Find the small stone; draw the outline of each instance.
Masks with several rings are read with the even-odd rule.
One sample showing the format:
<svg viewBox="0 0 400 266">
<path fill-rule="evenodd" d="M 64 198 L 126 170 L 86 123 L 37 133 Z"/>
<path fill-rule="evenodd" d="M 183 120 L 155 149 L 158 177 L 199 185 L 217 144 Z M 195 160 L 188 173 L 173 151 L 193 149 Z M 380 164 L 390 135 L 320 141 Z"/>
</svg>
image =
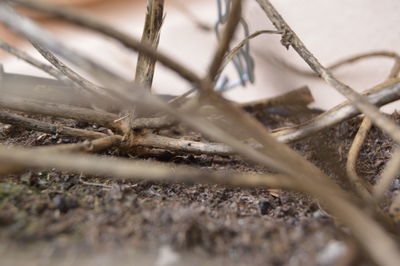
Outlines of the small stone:
<svg viewBox="0 0 400 266">
<path fill-rule="evenodd" d="M 393 190 L 400 190 L 400 180 L 399 179 L 395 179 L 393 186 Z"/>
<path fill-rule="evenodd" d="M 320 209 L 318 210 L 314 212 L 313 212 L 312 216 L 313 214 L 313 218 L 320 219 L 318 218 L 323 218 L 327 217 L 326 211 L 325 213 L 324 211 Z"/>
<path fill-rule="evenodd" d="M 323 250 L 319 253 L 317 257 L 317 261 L 318 265 L 327 266 L 331 265 L 335 265 L 339 259 L 345 255 L 348 250 L 347 246 L 342 242 L 336 241 L 330 241 Z"/>
<path fill-rule="evenodd" d="M 261 215 L 267 215 L 269 212 L 273 207 L 269 201 L 267 200 L 261 200 L 259 203 L 259 204 Z"/>
<path fill-rule="evenodd" d="M 61 196 L 57 196 L 53 198 L 53 203 L 54 203 L 56 208 L 62 213 L 66 213 L 67 212 L 71 209 L 75 208 L 79 206 L 79 204 L 75 199 L 67 197 Z"/>
</svg>

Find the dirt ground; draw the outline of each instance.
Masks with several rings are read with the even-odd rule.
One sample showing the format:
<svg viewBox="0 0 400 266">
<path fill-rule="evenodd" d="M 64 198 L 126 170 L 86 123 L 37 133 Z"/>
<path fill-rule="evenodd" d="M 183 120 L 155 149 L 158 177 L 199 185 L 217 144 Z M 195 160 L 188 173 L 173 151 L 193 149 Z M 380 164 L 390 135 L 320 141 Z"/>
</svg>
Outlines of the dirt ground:
<svg viewBox="0 0 400 266">
<path fill-rule="evenodd" d="M 208 185 L 117 180 L 105 177 L 96 177 L 66 173 L 50 169 L 45 171 L 32 171 L 0 178 L 0 247 L 1 265 L 64 265 L 155 265 L 265 265 L 369 265 L 357 258 L 358 251 L 349 239 L 348 231 L 337 220 L 326 213 L 317 201 L 302 194 L 277 190 L 232 188 L 218 185 Z M 355 118 L 291 145 L 296 150 L 323 170 L 344 187 L 345 165 L 348 151 L 361 119 Z M 362 148 L 358 164 L 358 173 L 371 183 L 375 181 L 391 154 L 393 142 L 378 129 L 373 128 Z M 166 153 L 158 158 L 141 157 L 145 160 L 158 160 L 213 169 L 235 169 L 243 171 L 266 171 L 246 163 L 237 157 L 179 155 Z M 32 146 L 75 142 L 80 140 L 67 137 L 44 134 L 1 124 L 0 141 L 4 144 Z M 288 112 L 259 110 L 252 113 L 270 128 L 296 123 L 305 119 Z M 95 130 L 104 130 L 91 125 L 65 120 L 61 122 L 76 127 L 90 127 Z M 128 156 L 113 148 L 103 154 L 114 156 Z M 400 189 L 400 179 L 393 184 L 393 192 Z M 392 118 L 400 122 L 400 116 L 395 113 Z M 42 118 L 57 123 L 61 120 Z"/>
</svg>

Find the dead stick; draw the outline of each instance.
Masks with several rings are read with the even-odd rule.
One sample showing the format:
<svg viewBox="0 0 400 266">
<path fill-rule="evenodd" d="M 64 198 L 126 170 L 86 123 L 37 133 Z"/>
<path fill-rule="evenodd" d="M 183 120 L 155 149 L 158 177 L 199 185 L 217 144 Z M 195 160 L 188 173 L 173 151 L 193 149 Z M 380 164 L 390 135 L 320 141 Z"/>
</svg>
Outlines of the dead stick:
<svg viewBox="0 0 400 266">
<path fill-rule="evenodd" d="M 50 65 L 46 64 L 43 63 L 36 59 L 32 57 L 28 54 L 0 40 L 0 48 L 9 53 L 26 62 L 31 65 L 32 65 L 54 77 L 59 80 L 68 84 L 70 83 L 69 79 L 65 77 L 65 75 L 60 71 Z"/>
<path fill-rule="evenodd" d="M 396 73 L 400 71 L 399 66 L 400 68 L 400 56 L 396 52 L 386 51 L 377 51 L 365 53 L 358 54 L 347 58 L 342 59 L 334 63 L 327 67 L 327 69 L 332 71 L 336 69 L 345 65 L 354 63 L 358 61 L 372 58 L 377 57 L 382 57 L 393 58 L 395 62 L 394 66 L 392 68 L 390 76 L 393 78 L 397 77 Z M 283 67 L 288 70 L 299 75 L 306 76 L 314 78 L 319 78 L 317 74 L 314 72 L 309 71 L 300 69 L 293 65 L 277 57 L 271 56 L 271 59 L 264 54 L 259 50 L 255 50 L 256 54 L 261 56 L 263 59 L 269 63 L 276 64 Z"/>
<path fill-rule="evenodd" d="M 108 137 L 100 138 L 95 140 L 89 141 L 87 140 L 81 143 L 65 144 L 42 146 L 35 148 L 31 148 L 32 153 L 38 152 L 39 153 L 55 154 L 64 153 L 69 153 L 86 152 L 84 153 L 93 152 L 98 152 L 118 144 L 121 138 L 114 136 L 110 136 Z M 0 174 L 2 175 L 13 174 L 21 172 L 29 168 L 23 165 L 16 163 L 12 163 L 8 164 L 4 164 L 0 166 Z"/>
<path fill-rule="evenodd" d="M 356 171 L 356 164 L 359 152 L 363 143 L 364 142 L 369 131 L 372 125 L 371 121 L 367 118 L 364 118 L 354 139 L 349 151 L 346 166 L 347 174 L 350 182 L 354 189 L 361 198 L 365 200 L 369 200 L 371 196 L 370 193 L 372 187 L 363 180 L 359 177 Z"/>
<path fill-rule="evenodd" d="M 345 120 L 356 116 L 360 114 L 359 110 L 349 102 L 345 102 L 302 124 L 291 127 L 273 130 L 273 135 L 280 141 L 285 143 L 292 142 L 302 139 L 324 129 L 328 128 Z M 400 79 L 395 79 L 393 80 L 387 81 L 365 92 L 370 102 L 379 107 L 397 100 L 400 99 Z"/>
<path fill-rule="evenodd" d="M 163 22 L 164 8 L 164 0 L 148 0 L 147 5 L 147 9 L 144 27 L 141 42 L 146 45 L 153 47 L 155 49 L 157 49 L 160 37 L 161 26 Z M 146 87 L 151 88 L 154 74 L 154 70 L 156 62 L 153 58 L 146 55 L 141 52 L 139 52 L 137 64 L 136 68 L 135 81 L 140 84 Z"/>
<path fill-rule="evenodd" d="M 96 94 L 103 92 L 104 94 L 104 89 L 98 86 L 87 80 L 67 66 L 50 51 L 48 49 L 33 41 L 31 41 L 31 43 L 38 52 L 48 61 L 79 87 Z"/>
<path fill-rule="evenodd" d="M 91 123 L 94 123 L 108 127 L 113 127 L 117 126 L 112 122 L 118 119 L 118 116 L 114 114 L 105 112 L 92 110 L 90 109 L 72 106 L 71 105 L 55 104 L 21 98 L 4 96 L 5 97 L 0 97 L 0 107 L 11 109 L 13 110 L 31 113 L 47 115 L 57 117 L 68 118 Z"/>
<path fill-rule="evenodd" d="M 306 106 L 314 102 L 314 99 L 309 88 L 307 86 L 292 90 L 286 93 L 275 97 L 264 99 L 248 102 L 238 104 L 242 108 L 246 110 L 250 110 L 256 108 L 259 106 L 266 107 L 277 106 L 284 105 L 282 106 L 299 105 Z"/>
<path fill-rule="evenodd" d="M 71 136 L 83 138 L 93 139 L 100 138 L 108 136 L 103 133 L 73 128 L 60 125 L 56 125 L 43 122 L 37 120 L 24 117 L 14 114 L 2 111 L 0 113 L 0 122 L 7 124 L 16 125 L 24 128 L 38 131 L 53 134 L 58 134 Z"/>
<path fill-rule="evenodd" d="M 209 81 L 214 82 L 214 80 L 218 74 L 219 70 L 224 62 L 224 59 L 229 49 L 230 42 L 231 42 L 234 36 L 234 33 L 240 21 L 241 15 L 241 0 L 234 0 L 230 11 L 229 12 L 229 17 L 222 35 L 217 48 L 215 51 L 213 58 L 208 69 L 208 73 L 207 77 Z"/>
<path fill-rule="evenodd" d="M 117 30 L 110 26 L 103 23 L 91 16 L 89 16 L 82 12 L 69 8 L 59 6 L 41 1 L 12 0 L 12 2 L 16 3 L 37 11 L 47 13 L 64 19 L 70 22 L 80 26 L 94 30 L 107 36 L 115 39 L 125 46 L 136 51 L 139 51 L 148 56 L 160 62 L 160 63 L 173 70 L 182 77 L 191 83 L 200 84 L 201 82 L 200 78 L 194 73 L 186 67 L 164 54 L 155 50 L 155 49 L 144 44 L 128 35 Z"/>
</svg>

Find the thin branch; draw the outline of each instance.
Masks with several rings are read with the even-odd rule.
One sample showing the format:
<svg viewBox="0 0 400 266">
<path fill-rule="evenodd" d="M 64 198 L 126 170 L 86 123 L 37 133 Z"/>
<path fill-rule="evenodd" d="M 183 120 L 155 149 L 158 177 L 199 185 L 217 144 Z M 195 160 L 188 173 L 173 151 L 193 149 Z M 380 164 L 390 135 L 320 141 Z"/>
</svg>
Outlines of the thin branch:
<svg viewBox="0 0 400 266">
<path fill-rule="evenodd" d="M 327 67 L 327 69 L 333 71 L 340 67 L 345 65 L 354 63 L 358 61 L 372 58 L 377 57 L 382 57 L 393 58 L 395 62 L 394 66 L 392 68 L 391 72 L 389 76 L 391 78 L 396 78 L 400 70 L 400 56 L 396 52 L 386 51 L 375 51 L 373 52 L 363 53 L 346 58 L 338 61 L 334 63 Z M 273 64 L 277 64 L 292 72 L 302 76 L 305 76 L 315 78 L 319 78 L 318 74 L 314 72 L 308 70 L 304 70 L 300 69 L 293 65 L 288 62 L 282 60 L 282 59 L 272 56 L 271 55 L 271 59 L 265 55 L 259 50 L 254 51 L 268 62 Z"/>
<path fill-rule="evenodd" d="M 95 123 L 102 126 L 114 128 L 119 126 L 112 121 L 118 120 L 118 116 L 114 114 L 90 109 L 61 104 L 56 104 L 32 100 L 21 98 L 4 96 L 0 98 L 0 107 L 7 108 L 12 110 L 30 113 L 47 115 L 55 117 L 59 117 L 73 119 L 80 121 L 84 121 L 90 123 Z"/>
<path fill-rule="evenodd" d="M 65 135 L 83 138 L 92 139 L 106 137 L 107 135 L 103 133 L 73 128 L 60 125 L 56 125 L 28 118 L 14 114 L 2 111 L 0 113 L 0 122 L 7 124 L 16 125 L 22 127 L 26 129 L 34 130 L 51 134 L 56 134 Z"/>
<path fill-rule="evenodd" d="M 104 89 L 101 89 L 101 88 L 87 80 L 67 66 L 60 60 L 50 51 L 46 48 L 33 41 L 31 41 L 31 43 L 36 50 L 48 61 L 62 73 L 78 86 L 78 87 L 83 88 L 89 91 L 98 93 Z"/>
<path fill-rule="evenodd" d="M 66 20 L 77 25 L 94 30 L 104 35 L 115 39 L 128 48 L 142 53 L 158 61 L 162 64 L 171 69 L 181 76 L 181 77 L 194 84 L 200 84 L 201 81 L 197 74 L 193 73 L 191 70 L 177 62 L 173 59 L 149 46 L 144 44 L 128 35 L 117 30 L 112 27 L 101 22 L 95 18 L 84 13 L 71 8 L 57 5 L 41 1 L 12 0 L 11 2 L 13 2 L 40 12 L 43 12 Z"/>
<path fill-rule="evenodd" d="M 81 152 L 88 153 L 92 152 L 95 153 L 119 144 L 121 138 L 114 136 L 107 136 L 107 137 L 96 139 L 91 141 L 87 140 L 81 143 L 65 144 L 54 145 L 42 146 L 29 149 L 33 155 L 35 152 L 42 153 L 52 154 L 67 153 L 76 153 Z M 2 175 L 13 174 L 21 172 L 29 168 L 25 166 L 18 163 L 10 163 L 6 164 L 0 165 L 0 174 Z"/>
<path fill-rule="evenodd" d="M 7 43 L 0 40 L 0 48 L 7 52 L 28 63 L 29 64 L 38 68 L 59 80 L 67 84 L 71 83 L 67 77 L 60 71 L 50 65 L 42 63 L 42 62 L 32 57 L 28 54 L 14 47 Z"/>
<path fill-rule="evenodd" d="M 225 155 L 230 155 L 234 152 L 230 147 L 222 144 L 200 142 L 187 140 L 177 139 L 150 134 L 146 134 L 142 136 L 135 136 L 131 142 L 123 142 L 122 136 L 113 136 L 114 140 L 119 142 L 114 142 L 122 145 L 123 149 L 130 150 L 138 146 L 141 146 L 149 148 L 155 148 L 167 150 L 172 152 L 176 152 L 196 154 Z M 107 137 L 108 135 L 103 133 L 80 129 L 73 128 L 60 125 L 56 125 L 28 118 L 2 111 L 0 114 L 0 122 L 13 125 L 19 126 L 27 129 L 34 130 L 51 134 L 58 134 L 83 138 L 90 139 L 102 139 Z M 78 148 L 79 147 L 87 148 L 82 144 L 76 144 Z M 75 152 L 75 148 L 65 148 Z M 66 146 L 74 146 L 75 144 L 67 144 Z M 60 149 L 60 145 L 56 145 L 56 149 Z"/>
<path fill-rule="evenodd" d="M 96 139 L 92 140 L 86 140 L 80 143 L 64 144 L 41 146 L 34 148 L 35 151 L 39 152 L 56 153 L 65 152 L 77 154 L 75 153 L 96 153 L 104 150 L 111 147 L 118 146 L 121 142 L 121 136 L 107 136 Z"/>
<path fill-rule="evenodd" d="M 317 58 L 306 48 L 302 42 L 272 5 L 269 0 L 256 0 L 265 12 L 268 17 L 279 31 L 283 31 L 284 33 L 282 37 L 282 44 L 287 47 L 292 46 L 308 65 L 330 85 L 347 98 L 371 120 L 376 125 L 382 129 L 386 133 L 393 138 L 396 142 L 400 143 L 400 127 L 390 119 L 378 111 L 380 110 L 369 102 L 367 98 L 361 95 L 345 84 L 335 78 L 328 69 L 321 65 Z"/>
<path fill-rule="evenodd" d="M 223 70 L 229 63 L 236 54 L 252 39 L 262 34 L 282 34 L 282 32 L 274 30 L 260 30 L 251 34 L 239 42 L 235 47 L 230 50 L 228 54 L 226 54 L 220 67 L 217 73 L 218 74 L 222 72 Z"/>
<path fill-rule="evenodd" d="M 231 171 L 213 171 L 203 170 L 192 167 L 173 165 L 154 162 L 134 161 L 136 160 L 117 158 L 108 158 L 91 155 L 79 154 L 56 153 L 48 150 L 12 148 L 6 148 L 0 145 L 0 161 L 2 166 L 7 165 L 17 165 L 24 168 L 56 168 L 60 170 L 70 171 L 78 173 L 82 173 L 128 179 L 148 180 L 157 181 L 176 181 L 219 184 L 249 187 L 263 187 L 274 188 L 297 189 L 284 176 L 276 175 L 262 175 L 250 173 L 239 173 Z"/>
<path fill-rule="evenodd" d="M 217 48 L 215 52 L 212 60 L 208 69 L 208 73 L 207 77 L 209 81 L 213 82 L 218 74 L 225 57 L 229 49 L 230 42 L 232 41 L 233 37 L 241 18 L 241 10 L 242 6 L 241 4 L 242 0 L 233 0 L 231 8 L 229 12 L 229 16 L 224 30 L 221 37 Z"/>
<path fill-rule="evenodd" d="M 188 153 L 193 154 L 199 154 L 222 155 L 231 155 L 235 152 L 228 146 L 223 144 L 211 143 L 200 142 L 181 139 L 177 139 L 156 135 L 151 134 L 147 134 L 142 137 L 138 137 L 133 140 L 134 144 L 141 146 L 157 148 L 164 149 L 170 151 L 175 151 Z"/>
<path fill-rule="evenodd" d="M 328 128 L 345 120 L 356 116 L 360 114 L 360 111 L 349 102 L 345 102 L 302 124 L 291 127 L 280 129 L 276 129 L 273 134 L 280 141 L 285 143 L 292 142 L 299 140 L 312 135 L 321 130 Z M 372 104 L 378 106 L 382 106 L 384 105 L 400 99 L 400 80 L 398 77 L 397 79 L 389 80 L 369 90 L 364 93 Z"/>
<path fill-rule="evenodd" d="M 147 9 L 144 27 L 141 42 L 144 44 L 154 48 L 155 50 L 157 49 L 160 37 L 160 33 L 163 22 L 164 10 L 164 0 L 147 0 Z M 146 87 L 151 88 L 153 79 L 155 66 L 156 62 L 153 58 L 146 55 L 141 52 L 139 52 L 136 69 L 135 80 L 138 83 Z"/>
<path fill-rule="evenodd" d="M 286 93 L 275 97 L 258 100 L 249 102 L 241 103 L 239 105 L 242 109 L 249 110 L 254 109 L 260 106 L 264 108 L 274 106 L 282 106 L 299 105 L 306 106 L 314 102 L 314 99 L 309 88 L 307 86 L 292 90 Z"/>
<path fill-rule="evenodd" d="M 370 192 L 372 187 L 357 175 L 356 168 L 356 164 L 361 147 L 365 140 L 369 131 L 372 126 L 371 122 L 368 118 L 364 118 L 354 139 L 349 151 L 346 165 L 346 169 L 347 173 L 350 183 L 354 189 L 361 198 L 368 201 L 371 197 Z"/>
<path fill-rule="evenodd" d="M 395 62 L 395 65 L 393 66 L 388 78 L 396 78 L 399 70 L 397 66 L 400 62 L 400 57 L 396 52 L 384 51 L 376 51 L 374 52 L 364 53 L 341 60 L 333 64 L 329 67 L 328 68 L 329 70 L 333 70 L 338 68 L 344 65 L 353 63 L 360 60 L 376 57 L 384 57 L 393 58 Z"/>
</svg>

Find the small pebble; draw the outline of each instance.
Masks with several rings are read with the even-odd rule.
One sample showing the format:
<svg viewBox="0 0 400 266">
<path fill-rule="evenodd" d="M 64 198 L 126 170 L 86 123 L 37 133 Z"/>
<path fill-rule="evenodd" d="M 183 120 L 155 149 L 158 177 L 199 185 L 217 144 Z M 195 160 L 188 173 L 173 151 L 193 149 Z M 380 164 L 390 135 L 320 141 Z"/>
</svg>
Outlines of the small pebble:
<svg viewBox="0 0 400 266">
<path fill-rule="evenodd" d="M 261 215 L 267 215 L 269 212 L 273 207 L 269 201 L 267 200 L 261 200 L 259 203 L 259 204 Z"/>
<path fill-rule="evenodd" d="M 400 190 L 400 180 L 399 179 L 395 179 L 393 186 L 393 190 Z"/>
</svg>

